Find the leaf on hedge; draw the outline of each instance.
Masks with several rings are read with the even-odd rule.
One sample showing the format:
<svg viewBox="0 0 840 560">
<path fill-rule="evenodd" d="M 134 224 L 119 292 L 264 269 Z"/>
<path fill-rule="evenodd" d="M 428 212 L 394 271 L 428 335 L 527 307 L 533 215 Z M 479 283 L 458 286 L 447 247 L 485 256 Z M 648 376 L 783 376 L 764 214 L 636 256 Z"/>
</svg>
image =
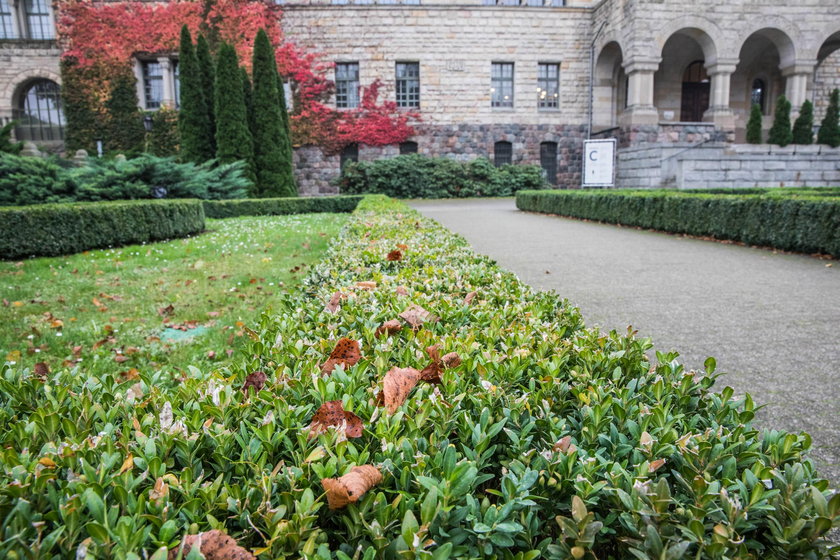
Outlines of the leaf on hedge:
<svg viewBox="0 0 840 560">
<path fill-rule="evenodd" d="M 453 368 L 459 366 L 462 362 L 462 361 L 458 353 L 454 352 L 446 353 L 442 358 L 442 362 L 445 369 Z"/>
<path fill-rule="evenodd" d="M 35 376 L 43 380 L 47 377 L 50 371 L 48 364 L 44 362 L 39 362 L 34 365 L 33 372 Z"/>
<path fill-rule="evenodd" d="M 472 291 L 467 294 L 464 299 L 464 303 L 467 305 L 470 305 L 475 297 L 476 297 L 477 293 L 476 291 Z"/>
<path fill-rule="evenodd" d="M 552 449 L 556 452 L 567 453 L 571 453 L 577 450 L 576 446 L 571 442 L 571 436 L 567 435 L 562 438 L 556 443 L 554 444 Z"/>
<path fill-rule="evenodd" d="M 645 449 L 648 450 L 652 447 L 653 440 L 652 436 L 646 431 L 643 431 L 640 437 L 640 446 Z"/>
<path fill-rule="evenodd" d="M 324 309 L 327 312 L 333 314 L 337 313 L 340 309 L 340 302 L 342 298 L 342 294 L 339 292 L 335 292 L 331 297 L 329 301 L 326 305 Z"/>
<path fill-rule="evenodd" d="M 242 547 L 238 545 L 234 539 L 218 530 L 212 530 L 194 535 L 187 535 L 184 539 L 182 546 L 169 551 L 169 560 L 173 560 L 178 557 L 179 550 L 183 547 L 182 558 L 186 558 L 191 551 L 196 546 L 206 560 L 256 560 L 255 556 Z"/>
<path fill-rule="evenodd" d="M 439 352 L 439 346 L 437 344 L 426 348 L 427 353 L 433 362 L 421 371 L 421 380 L 436 384 L 441 382 L 441 375 L 442 371 L 451 367 L 457 367 L 461 362 L 460 356 L 455 352 L 450 352 L 441 358 Z"/>
<path fill-rule="evenodd" d="M 390 252 L 389 252 L 386 257 L 387 261 L 401 261 L 403 256 L 401 251 L 399 250 L 394 250 Z"/>
<path fill-rule="evenodd" d="M 402 328 L 402 322 L 397 319 L 392 319 L 394 320 L 385 321 L 381 326 L 376 329 L 375 334 L 376 337 L 379 337 L 383 335 L 388 336 L 395 333 L 399 332 Z"/>
<path fill-rule="evenodd" d="M 395 367 L 387 372 L 383 380 L 383 388 L 378 397 L 379 403 L 385 406 L 389 413 L 394 413 L 404 403 L 412 389 L 416 386 L 421 377 L 421 372 L 414 368 L 399 368 Z"/>
<path fill-rule="evenodd" d="M 354 466 L 349 473 L 339 478 L 325 478 L 320 481 L 325 490 L 330 510 L 340 509 L 351 503 L 357 502 L 363 494 L 379 483 L 382 479 L 382 475 L 378 468 L 371 465 Z"/>
<path fill-rule="evenodd" d="M 153 488 L 152 489 L 149 494 L 149 499 L 155 501 L 160 500 L 165 497 L 169 495 L 169 486 L 162 477 L 158 477 Z"/>
<path fill-rule="evenodd" d="M 245 382 L 242 388 L 243 393 L 248 394 L 250 388 L 253 388 L 255 393 L 259 393 L 261 391 L 265 384 L 267 377 L 265 373 L 261 371 L 254 371 L 246 376 Z"/>
<path fill-rule="evenodd" d="M 395 292 L 398 296 L 407 296 L 408 294 L 408 289 L 404 286 L 401 285 L 396 287 Z"/>
<path fill-rule="evenodd" d="M 327 431 L 329 427 L 344 427 L 344 432 L 348 438 L 356 438 L 361 437 L 363 430 L 363 423 L 360 417 L 351 412 L 344 410 L 341 400 L 327 401 L 318 409 L 312 419 L 309 436 L 311 438 Z"/>
<path fill-rule="evenodd" d="M 377 286 L 377 283 L 372 281 L 359 281 L 361 282 L 356 282 L 356 286 L 359 288 L 366 290 L 375 290 Z"/>
<path fill-rule="evenodd" d="M 413 329 L 418 330 L 425 322 L 436 322 L 440 319 L 417 304 L 411 304 L 406 310 L 399 314 L 399 317 L 406 321 Z"/>
<path fill-rule="evenodd" d="M 651 462 L 649 466 L 649 472 L 654 472 L 660 468 L 666 463 L 666 459 L 662 458 Z"/>
<path fill-rule="evenodd" d="M 342 338 L 337 343 L 327 360 L 321 367 L 321 374 L 331 374 L 336 365 L 341 365 L 346 369 L 354 365 L 360 361 L 361 357 L 359 342 L 355 340 L 347 338 Z"/>
<path fill-rule="evenodd" d="M 159 415 L 159 423 L 162 430 L 166 430 L 172 426 L 174 420 L 172 407 L 170 402 L 166 401 L 163 406 Z"/>
<path fill-rule="evenodd" d="M 133 469 L 134 464 L 133 461 L 133 456 L 130 452 L 122 464 L 118 474 L 122 474 Z"/>
</svg>

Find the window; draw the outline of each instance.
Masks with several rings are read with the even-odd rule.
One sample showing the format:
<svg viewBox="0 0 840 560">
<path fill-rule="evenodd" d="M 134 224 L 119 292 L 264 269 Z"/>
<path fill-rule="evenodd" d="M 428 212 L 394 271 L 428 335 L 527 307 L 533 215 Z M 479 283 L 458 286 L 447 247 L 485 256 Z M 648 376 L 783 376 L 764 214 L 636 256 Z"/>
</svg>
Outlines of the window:
<svg viewBox="0 0 840 560">
<path fill-rule="evenodd" d="M 560 65 L 556 63 L 538 63 L 538 82 L 537 86 L 538 102 L 539 109 L 559 109 L 559 81 Z"/>
<path fill-rule="evenodd" d="M 0 0 L 0 39 L 11 39 L 16 38 L 13 24 L 14 16 L 13 12 L 8 0 Z"/>
<path fill-rule="evenodd" d="M 346 62 L 344 63 L 337 63 L 335 68 L 336 76 L 335 82 L 336 86 L 336 106 L 339 108 L 354 108 L 358 106 L 359 102 L 359 66 L 358 62 Z"/>
<path fill-rule="evenodd" d="M 143 85 L 145 105 L 145 110 L 154 110 L 160 108 L 163 100 L 163 70 L 161 64 L 155 61 L 142 62 L 143 76 Z"/>
<path fill-rule="evenodd" d="M 397 106 L 401 108 L 420 108 L 420 93 L 419 62 L 396 62 L 396 98 Z"/>
<path fill-rule="evenodd" d="M 50 16 L 47 0 L 25 0 L 26 22 L 28 33 L 28 38 L 38 40 L 49 40 L 54 38 L 54 32 Z"/>
<path fill-rule="evenodd" d="M 18 140 L 39 141 L 57 141 L 63 139 L 65 121 L 63 113 L 59 86 L 55 82 L 44 79 L 39 79 L 31 83 L 21 97 L 18 107 L 14 112 L 13 118 L 19 122 L 15 130 L 15 135 Z"/>
<path fill-rule="evenodd" d="M 766 104 L 765 102 L 767 89 L 764 81 L 760 79 L 755 79 L 752 84 L 751 95 L 751 104 L 758 104 L 763 114 L 765 112 Z"/>
<path fill-rule="evenodd" d="M 351 162 L 358 162 L 358 144 L 348 144 L 342 151 L 340 158 L 340 168 L 342 172 L 347 164 Z"/>
<path fill-rule="evenodd" d="M 418 146 L 417 142 L 410 141 L 406 141 L 399 144 L 399 151 L 400 155 L 411 154 L 418 152 Z"/>
<path fill-rule="evenodd" d="M 491 66 L 491 107 L 513 108 L 514 63 L 498 62 L 494 62 Z"/>
<path fill-rule="evenodd" d="M 178 61 L 172 61 L 172 67 L 174 80 L 174 84 L 175 104 L 176 108 L 180 108 L 180 70 Z M 210 98 L 209 103 L 213 103 L 215 101 Z"/>
<path fill-rule="evenodd" d="M 497 167 L 507 164 L 512 164 L 512 143 L 505 141 L 500 141 L 495 143 L 494 148 L 494 165 Z"/>
<path fill-rule="evenodd" d="M 557 184 L 557 142 L 542 142 L 540 145 L 540 163 L 547 180 L 552 186 Z"/>
</svg>

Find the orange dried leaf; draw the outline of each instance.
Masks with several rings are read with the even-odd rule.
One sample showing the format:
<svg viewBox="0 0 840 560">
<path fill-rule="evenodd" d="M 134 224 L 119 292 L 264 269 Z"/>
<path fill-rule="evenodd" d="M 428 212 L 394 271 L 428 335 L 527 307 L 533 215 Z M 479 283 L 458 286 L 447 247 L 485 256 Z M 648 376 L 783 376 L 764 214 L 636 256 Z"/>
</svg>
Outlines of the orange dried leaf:
<svg viewBox="0 0 840 560">
<path fill-rule="evenodd" d="M 183 545 L 182 558 L 186 558 L 194 546 L 198 547 L 205 560 L 256 560 L 255 556 L 242 547 L 238 545 L 234 539 L 218 530 L 212 530 L 194 535 L 189 535 L 184 538 Z M 180 547 L 169 551 L 169 560 L 177 559 Z"/>
<path fill-rule="evenodd" d="M 400 296 L 407 296 L 408 294 L 408 289 L 404 286 L 400 285 L 395 289 L 395 293 Z"/>
<path fill-rule="evenodd" d="M 383 389 L 381 395 L 381 402 L 390 413 L 394 413 L 404 403 L 412 389 L 416 386 L 421 377 L 421 372 L 413 368 L 395 368 L 388 371 L 383 380 Z"/>
<path fill-rule="evenodd" d="M 132 469 L 134 465 L 133 460 L 133 456 L 130 452 L 122 464 L 119 473 L 120 475 Z"/>
<path fill-rule="evenodd" d="M 331 478 L 322 479 L 321 482 L 326 492 L 329 508 L 333 510 L 342 508 L 351 503 L 357 502 L 363 494 L 382 481 L 382 475 L 378 468 L 371 465 L 354 466 L 349 473 L 337 479 Z"/>
<path fill-rule="evenodd" d="M 660 468 L 666 463 L 666 459 L 662 458 L 651 462 L 649 466 L 649 471 L 652 473 L 659 469 Z"/>
<path fill-rule="evenodd" d="M 312 420 L 309 437 L 313 437 L 321 433 L 326 432 L 329 427 L 339 427 L 344 426 L 346 436 L 349 438 L 356 438 L 361 437 L 363 430 L 363 424 L 361 418 L 349 411 L 345 411 L 340 400 L 325 402 L 316 412 Z"/>
<path fill-rule="evenodd" d="M 362 289 L 367 290 L 372 290 L 376 289 L 377 285 L 377 283 L 372 281 L 361 281 L 356 283 L 356 286 Z"/>
<path fill-rule="evenodd" d="M 337 365 L 341 365 L 346 369 L 354 365 L 360 361 L 361 357 L 359 342 L 355 340 L 347 338 L 342 338 L 337 343 L 334 349 L 327 360 L 321 367 L 321 374 L 330 374 Z"/>
<path fill-rule="evenodd" d="M 390 252 L 389 252 L 387 256 L 387 261 L 401 261 L 403 256 L 400 250 L 394 250 Z"/>
<path fill-rule="evenodd" d="M 477 293 L 476 291 L 472 291 L 467 294 L 464 299 L 464 303 L 468 305 L 470 305 L 474 298 L 476 297 Z"/>
<path fill-rule="evenodd" d="M 247 396 L 249 388 L 253 388 L 255 393 L 259 393 L 264 386 L 267 378 L 265 373 L 261 371 L 254 371 L 246 376 L 246 379 L 242 389 Z"/>
<path fill-rule="evenodd" d="M 402 323 L 398 319 L 394 319 L 385 322 L 379 327 L 375 330 L 375 336 L 378 337 L 385 335 L 387 336 L 399 332 L 402 328 Z"/>
<path fill-rule="evenodd" d="M 404 251 L 408 249 L 408 247 L 406 244 L 400 243 L 401 244 L 396 244 L 396 247 L 399 249 Z"/>
<path fill-rule="evenodd" d="M 404 311 L 398 316 L 406 321 L 414 330 L 419 329 L 425 322 L 435 322 L 440 319 L 420 306 L 415 304 L 413 304 Z"/>
</svg>

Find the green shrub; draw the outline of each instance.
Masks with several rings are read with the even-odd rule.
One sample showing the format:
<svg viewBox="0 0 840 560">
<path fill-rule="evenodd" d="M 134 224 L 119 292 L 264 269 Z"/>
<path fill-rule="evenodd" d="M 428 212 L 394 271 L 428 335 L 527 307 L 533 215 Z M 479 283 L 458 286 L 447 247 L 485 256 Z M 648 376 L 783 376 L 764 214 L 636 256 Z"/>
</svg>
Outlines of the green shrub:
<svg viewBox="0 0 840 560">
<path fill-rule="evenodd" d="M 14 155 L 19 155 L 23 148 L 23 142 L 11 142 L 11 134 L 18 121 L 9 121 L 7 124 L 0 128 L 0 153 L 8 153 Z"/>
<path fill-rule="evenodd" d="M 239 216 L 281 215 L 309 213 L 343 213 L 352 212 L 363 197 L 359 196 L 339 196 L 335 197 L 299 197 L 231 200 L 217 201 L 204 200 L 204 207 L 205 215 L 209 218 L 227 218 Z"/>
<path fill-rule="evenodd" d="M 57 163 L 55 159 L 45 159 L 33 157 L 23 157 L 0 152 L 0 206 L 46 203 L 51 202 L 67 202 L 75 200 L 76 190 L 76 184 Z"/>
<path fill-rule="evenodd" d="M 168 200 L 164 201 L 141 201 L 98 203 L 49 204 L 8 208 L 0 208 L 0 258 L 9 259 L 36 256 L 53 256 L 69 254 L 91 249 L 147 242 L 189 236 L 203 231 L 205 218 L 200 200 Z"/>
<path fill-rule="evenodd" d="M 546 186 L 540 167 L 529 165 L 507 165 L 497 168 L 487 159 L 479 158 L 464 164 L 447 158 L 433 158 L 418 154 L 408 154 L 392 158 L 347 164 L 339 182 L 342 193 L 354 194 L 371 193 L 383 194 L 397 198 L 441 198 L 487 196 L 511 196 L 521 189 L 539 189 Z"/>
<path fill-rule="evenodd" d="M 164 157 L 177 156 L 179 151 L 180 141 L 178 126 L 178 112 L 172 109 L 166 107 L 162 107 L 156 111 L 150 113 L 152 117 L 152 130 L 148 135 L 148 151 L 152 154 L 159 157 Z"/>
<path fill-rule="evenodd" d="M 180 35 L 179 64 L 180 90 L 179 131 L 181 141 L 180 154 L 182 161 L 200 163 L 208 161 L 215 157 L 214 137 L 215 131 L 211 126 L 208 104 L 208 97 L 212 97 L 212 91 L 205 91 L 202 73 L 188 27 L 183 24 Z"/>
<path fill-rule="evenodd" d="M 768 143 L 778 145 L 784 147 L 792 142 L 792 135 L 790 119 L 790 115 L 791 105 L 788 99 L 782 94 L 777 100 L 773 124 L 768 134 Z"/>
<path fill-rule="evenodd" d="M 215 112 L 218 117 L 216 131 L 217 160 L 222 164 L 237 161 L 245 161 L 249 182 L 249 194 L 255 194 L 255 176 L 253 170 L 254 161 L 253 142 L 248 120 L 248 112 L 237 55 L 233 46 L 223 42 L 219 49 L 216 67 L 215 96 L 214 94 Z"/>
<path fill-rule="evenodd" d="M 141 153 L 144 149 L 145 133 L 142 114 L 138 107 L 136 79 L 130 71 L 126 70 L 115 77 L 111 82 L 111 89 L 109 97 L 105 104 L 107 114 L 103 142 L 105 151 L 110 154 L 119 153 L 130 156 Z"/>
<path fill-rule="evenodd" d="M 770 193 L 748 194 L 703 194 L 672 191 L 530 191 L 517 193 L 517 207 L 523 210 L 549 213 L 678 233 L 740 241 L 748 244 L 808 253 L 825 253 L 840 258 L 840 194 L 836 190 L 826 196 L 774 194 Z"/>
<path fill-rule="evenodd" d="M 762 130 L 763 116 L 760 105 L 756 103 L 754 103 L 751 108 L 749 119 L 747 124 L 746 135 L 746 142 L 752 144 L 761 144 L 763 140 L 762 137 Z"/>
<path fill-rule="evenodd" d="M 818 132 L 817 143 L 835 147 L 840 146 L 840 89 L 834 89 L 831 94 L 829 104 L 825 115 L 821 123 L 821 126 Z"/>
<path fill-rule="evenodd" d="M 801 107 L 799 115 L 794 124 L 792 134 L 792 143 L 800 145 L 809 145 L 813 143 L 813 104 L 807 99 Z"/>
</svg>

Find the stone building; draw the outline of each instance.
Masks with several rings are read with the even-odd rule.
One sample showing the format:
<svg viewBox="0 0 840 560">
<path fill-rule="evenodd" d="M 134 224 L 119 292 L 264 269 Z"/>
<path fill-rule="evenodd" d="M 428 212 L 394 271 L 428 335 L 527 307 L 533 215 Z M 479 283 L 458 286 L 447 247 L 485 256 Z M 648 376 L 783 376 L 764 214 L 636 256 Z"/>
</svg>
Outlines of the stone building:
<svg viewBox="0 0 840 560">
<path fill-rule="evenodd" d="M 579 186 L 583 139 L 617 137 L 619 144 L 618 183 L 622 186 L 715 186 L 736 180 L 743 186 L 840 182 L 840 155 L 823 147 L 778 149 L 741 147 L 751 103 L 759 103 L 769 129 L 777 97 L 784 92 L 796 111 L 806 98 L 815 102 L 817 123 L 824 113 L 829 91 L 840 86 L 840 4 L 835 0 L 712 0 L 699 4 L 682 0 L 285 0 L 283 26 L 287 38 L 335 63 L 336 107 L 353 108 L 359 101 L 359 88 L 381 79 L 385 97 L 422 116 L 415 136 L 399 147 L 350 146 L 342 156 L 325 156 L 315 147 L 297 149 L 298 176 L 302 192 L 309 194 L 330 192 L 329 180 L 338 175 L 342 159 L 371 159 L 411 151 L 463 160 L 483 156 L 497 162 L 541 164 L 549 180 L 562 187 Z M 45 0 L 0 0 L 0 118 L 31 114 L 38 84 L 58 83 L 57 52 L 49 34 L 32 35 L 30 19 L 52 17 Z M 177 85 L 176 64 L 150 64 L 163 69 L 159 81 L 172 96 Z M 148 61 L 137 61 L 138 89 L 146 96 L 151 89 Z"/>
</svg>

